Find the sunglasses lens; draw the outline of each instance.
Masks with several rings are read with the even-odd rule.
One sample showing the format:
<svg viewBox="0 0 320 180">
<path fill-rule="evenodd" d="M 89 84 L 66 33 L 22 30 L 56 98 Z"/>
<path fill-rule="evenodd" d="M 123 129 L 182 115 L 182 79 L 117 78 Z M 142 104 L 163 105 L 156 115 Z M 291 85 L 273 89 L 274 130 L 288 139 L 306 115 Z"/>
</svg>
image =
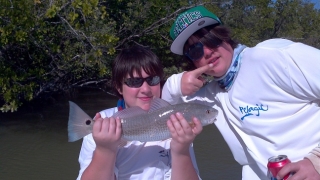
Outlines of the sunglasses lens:
<svg viewBox="0 0 320 180">
<path fill-rule="evenodd" d="M 212 49 L 216 49 L 217 48 L 221 45 L 223 41 L 215 36 L 212 32 L 207 33 L 204 37 L 201 38 L 201 42 L 206 46 Z"/>
<path fill-rule="evenodd" d="M 215 49 L 219 47 L 222 43 L 222 41 L 218 39 L 214 39 L 216 40 L 212 40 L 208 41 L 208 40 L 203 43 L 208 47 L 212 49 Z"/>
<path fill-rule="evenodd" d="M 160 77 L 158 76 L 151 76 L 153 77 L 149 76 L 151 77 L 147 77 L 146 80 L 148 84 L 148 85 L 153 86 L 154 86 L 160 83 Z"/>
<path fill-rule="evenodd" d="M 197 42 L 199 43 L 196 43 L 190 46 L 189 49 L 189 50 L 184 54 L 188 57 L 193 61 L 199 60 L 203 55 L 204 54 L 203 49 L 203 44 L 201 42 Z"/>
<path fill-rule="evenodd" d="M 126 79 L 124 83 L 127 85 L 127 86 L 136 88 L 141 87 L 142 83 L 143 85 L 144 79 L 142 78 L 129 78 L 127 79 Z"/>
<path fill-rule="evenodd" d="M 137 88 L 141 87 L 144 81 L 146 81 L 147 82 L 149 86 L 154 86 L 160 83 L 160 77 L 158 76 L 150 76 L 146 78 L 138 78 L 140 77 L 133 78 L 129 78 L 124 81 L 125 84 L 130 87 Z"/>
</svg>

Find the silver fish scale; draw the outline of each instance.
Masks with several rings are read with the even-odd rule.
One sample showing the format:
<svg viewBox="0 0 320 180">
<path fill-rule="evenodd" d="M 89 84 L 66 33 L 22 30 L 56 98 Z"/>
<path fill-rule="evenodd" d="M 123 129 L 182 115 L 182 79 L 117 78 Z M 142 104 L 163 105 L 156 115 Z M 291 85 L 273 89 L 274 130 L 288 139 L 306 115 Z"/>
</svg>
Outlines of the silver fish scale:
<svg viewBox="0 0 320 180">
<path fill-rule="evenodd" d="M 202 125 L 204 126 L 212 123 L 216 116 L 217 110 L 214 109 L 207 106 L 193 103 L 183 103 L 162 108 L 158 110 L 148 113 L 132 117 L 126 118 L 121 119 L 122 122 L 123 138 L 129 141 L 138 139 L 143 142 L 148 141 L 153 141 L 164 140 L 170 138 L 170 134 L 169 130 L 167 126 L 167 121 L 171 114 L 178 112 L 182 113 L 187 121 L 191 122 L 193 117 L 196 117 L 201 120 Z"/>
<path fill-rule="evenodd" d="M 144 115 L 140 115 L 135 117 L 124 119 L 122 121 L 123 138 L 127 140 L 136 140 L 138 139 L 143 142 L 148 141 L 155 141 L 162 140 L 170 138 L 170 134 L 166 124 L 166 121 L 169 119 L 164 117 L 162 118 L 157 118 L 156 114 L 148 114 Z"/>
</svg>

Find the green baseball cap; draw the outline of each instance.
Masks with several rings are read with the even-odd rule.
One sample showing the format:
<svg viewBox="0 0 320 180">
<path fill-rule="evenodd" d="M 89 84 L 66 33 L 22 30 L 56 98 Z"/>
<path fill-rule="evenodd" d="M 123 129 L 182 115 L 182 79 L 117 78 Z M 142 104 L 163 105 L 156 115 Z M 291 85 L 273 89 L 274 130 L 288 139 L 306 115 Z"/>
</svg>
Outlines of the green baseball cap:
<svg viewBox="0 0 320 180">
<path fill-rule="evenodd" d="M 185 43 L 190 36 L 195 32 L 200 29 L 209 25 L 216 24 L 222 24 L 222 23 L 218 17 L 214 14 L 202 6 L 196 6 L 180 14 L 176 19 L 170 30 L 170 35 L 173 40 L 173 42 L 171 46 L 171 51 L 176 54 L 183 55 L 183 48 Z"/>
</svg>

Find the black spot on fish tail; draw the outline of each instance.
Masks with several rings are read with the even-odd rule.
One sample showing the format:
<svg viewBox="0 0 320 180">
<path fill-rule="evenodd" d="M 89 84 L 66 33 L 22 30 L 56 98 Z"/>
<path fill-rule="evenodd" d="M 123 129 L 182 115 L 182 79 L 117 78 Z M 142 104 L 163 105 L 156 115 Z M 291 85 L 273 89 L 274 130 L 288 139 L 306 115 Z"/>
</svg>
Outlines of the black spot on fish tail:
<svg viewBox="0 0 320 180">
<path fill-rule="evenodd" d="M 88 125 L 92 124 L 91 123 L 91 120 L 86 120 L 85 124 Z"/>
</svg>

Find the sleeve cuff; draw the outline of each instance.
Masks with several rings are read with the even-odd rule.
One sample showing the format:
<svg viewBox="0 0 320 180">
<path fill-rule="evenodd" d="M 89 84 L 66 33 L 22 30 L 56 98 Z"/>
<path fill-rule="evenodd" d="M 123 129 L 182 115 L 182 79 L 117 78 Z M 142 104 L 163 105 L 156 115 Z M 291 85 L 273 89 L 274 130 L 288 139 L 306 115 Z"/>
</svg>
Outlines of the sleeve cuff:
<svg viewBox="0 0 320 180">
<path fill-rule="evenodd" d="M 314 167 L 319 174 L 320 174 L 320 146 L 319 146 L 315 148 L 305 157 L 305 158 L 309 159 L 312 163 L 314 166 Z"/>
<path fill-rule="evenodd" d="M 181 102 L 182 93 L 181 92 L 181 82 L 182 74 L 184 73 L 178 73 L 180 74 L 175 74 L 170 76 L 166 81 L 162 89 L 162 93 L 161 98 L 172 104 L 176 104 L 180 102 Z"/>
</svg>

